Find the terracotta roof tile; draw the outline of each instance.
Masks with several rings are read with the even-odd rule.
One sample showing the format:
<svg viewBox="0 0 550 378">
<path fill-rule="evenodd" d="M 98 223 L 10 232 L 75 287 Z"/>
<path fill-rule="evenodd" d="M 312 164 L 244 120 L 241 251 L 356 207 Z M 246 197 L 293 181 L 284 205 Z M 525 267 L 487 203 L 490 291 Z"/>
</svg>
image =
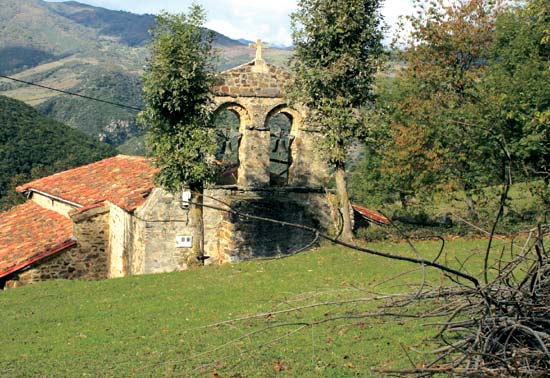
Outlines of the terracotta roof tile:
<svg viewBox="0 0 550 378">
<path fill-rule="evenodd" d="M 106 159 L 84 166 L 62 172 L 28 183 L 17 188 L 21 192 L 32 190 L 39 191 L 85 207 L 108 200 L 127 211 L 132 211 L 144 203 L 146 198 L 154 187 L 153 176 L 157 171 L 148 159 L 140 156 L 133 156 L 120 155 Z"/>
<path fill-rule="evenodd" d="M 0 278 L 31 264 L 34 262 L 54 254 L 75 244 L 75 241 L 71 240 L 72 232 L 72 221 L 68 218 L 53 211 L 45 209 L 31 201 L 27 202 L 8 211 L 0 214 Z"/>
<path fill-rule="evenodd" d="M 389 219 L 382 215 L 378 214 L 373 211 L 366 208 L 362 206 L 354 204 L 352 204 L 352 206 L 353 210 L 369 222 L 370 222 L 381 225 L 387 225 L 391 223 Z"/>
</svg>

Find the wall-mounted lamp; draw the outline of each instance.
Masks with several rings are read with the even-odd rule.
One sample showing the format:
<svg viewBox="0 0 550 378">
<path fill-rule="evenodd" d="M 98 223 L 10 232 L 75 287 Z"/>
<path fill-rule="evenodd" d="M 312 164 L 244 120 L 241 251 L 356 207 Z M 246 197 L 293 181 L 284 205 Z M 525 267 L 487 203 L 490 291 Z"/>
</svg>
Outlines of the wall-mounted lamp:
<svg viewBox="0 0 550 378">
<path fill-rule="evenodd" d="M 184 189 L 181 195 L 181 198 L 180 205 L 182 209 L 187 209 L 190 207 L 191 197 L 191 192 L 188 190 Z"/>
</svg>

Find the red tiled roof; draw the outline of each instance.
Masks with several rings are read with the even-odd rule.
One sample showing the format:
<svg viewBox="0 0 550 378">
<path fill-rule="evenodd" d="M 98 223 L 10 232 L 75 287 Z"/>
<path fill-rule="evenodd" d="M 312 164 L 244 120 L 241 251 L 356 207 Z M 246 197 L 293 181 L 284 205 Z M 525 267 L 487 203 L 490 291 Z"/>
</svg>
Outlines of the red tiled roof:
<svg viewBox="0 0 550 378">
<path fill-rule="evenodd" d="M 390 220 L 384 216 L 383 216 L 372 211 L 362 206 L 354 204 L 352 204 L 352 206 L 353 210 L 368 221 L 374 223 L 381 225 L 385 225 L 390 224 Z"/>
<path fill-rule="evenodd" d="M 44 258 L 52 255 L 76 244 L 71 238 L 72 234 L 72 221 L 68 218 L 53 211 L 45 209 L 30 200 L 4 213 L 0 213 L 0 278 L 16 271 Z"/>
<path fill-rule="evenodd" d="M 18 187 L 17 191 L 24 192 L 30 190 L 39 191 L 85 207 L 104 201 L 109 201 L 128 211 L 132 211 L 144 203 L 146 198 L 154 188 L 153 176 L 158 170 L 154 168 L 149 160 L 143 157 L 119 155 L 114 157 L 105 159 L 88 165 L 58 173 L 51 176 L 36 180 Z"/>
</svg>

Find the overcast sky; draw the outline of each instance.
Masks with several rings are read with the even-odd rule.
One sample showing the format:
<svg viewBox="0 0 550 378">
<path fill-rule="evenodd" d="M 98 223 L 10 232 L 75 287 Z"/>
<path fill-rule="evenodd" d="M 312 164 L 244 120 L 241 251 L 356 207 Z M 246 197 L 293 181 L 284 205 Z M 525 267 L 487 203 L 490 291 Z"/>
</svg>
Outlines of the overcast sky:
<svg viewBox="0 0 550 378">
<path fill-rule="evenodd" d="M 291 46 L 289 14 L 296 9 L 297 0 L 194 0 L 206 9 L 208 21 L 206 26 L 231 38 L 235 39 L 242 38 L 251 40 L 261 37 L 264 41 Z M 115 10 L 124 10 L 136 13 L 146 13 L 157 14 L 161 9 L 173 13 L 186 11 L 193 0 L 77 0 L 80 2 Z M 394 25 L 399 15 L 412 13 L 412 0 L 384 0 L 382 12 L 388 25 Z M 47 0 L 51 1 L 65 1 L 63 0 Z"/>
</svg>

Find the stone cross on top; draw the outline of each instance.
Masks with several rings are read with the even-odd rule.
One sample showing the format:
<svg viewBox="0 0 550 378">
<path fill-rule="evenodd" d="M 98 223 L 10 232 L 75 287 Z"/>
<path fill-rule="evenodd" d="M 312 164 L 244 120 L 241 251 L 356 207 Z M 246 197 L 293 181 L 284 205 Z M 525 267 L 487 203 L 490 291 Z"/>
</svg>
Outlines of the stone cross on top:
<svg viewBox="0 0 550 378">
<path fill-rule="evenodd" d="M 257 42 L 249 45 L 250 48 L 256 48 L 256 56 L 255 60 L 258 61 L 263 61 L 262 53 L 262 49 L 266 49 L 270 47 L 269 46 L 262 43 L 261 39 L 257 39 Z"/>
</svg>

